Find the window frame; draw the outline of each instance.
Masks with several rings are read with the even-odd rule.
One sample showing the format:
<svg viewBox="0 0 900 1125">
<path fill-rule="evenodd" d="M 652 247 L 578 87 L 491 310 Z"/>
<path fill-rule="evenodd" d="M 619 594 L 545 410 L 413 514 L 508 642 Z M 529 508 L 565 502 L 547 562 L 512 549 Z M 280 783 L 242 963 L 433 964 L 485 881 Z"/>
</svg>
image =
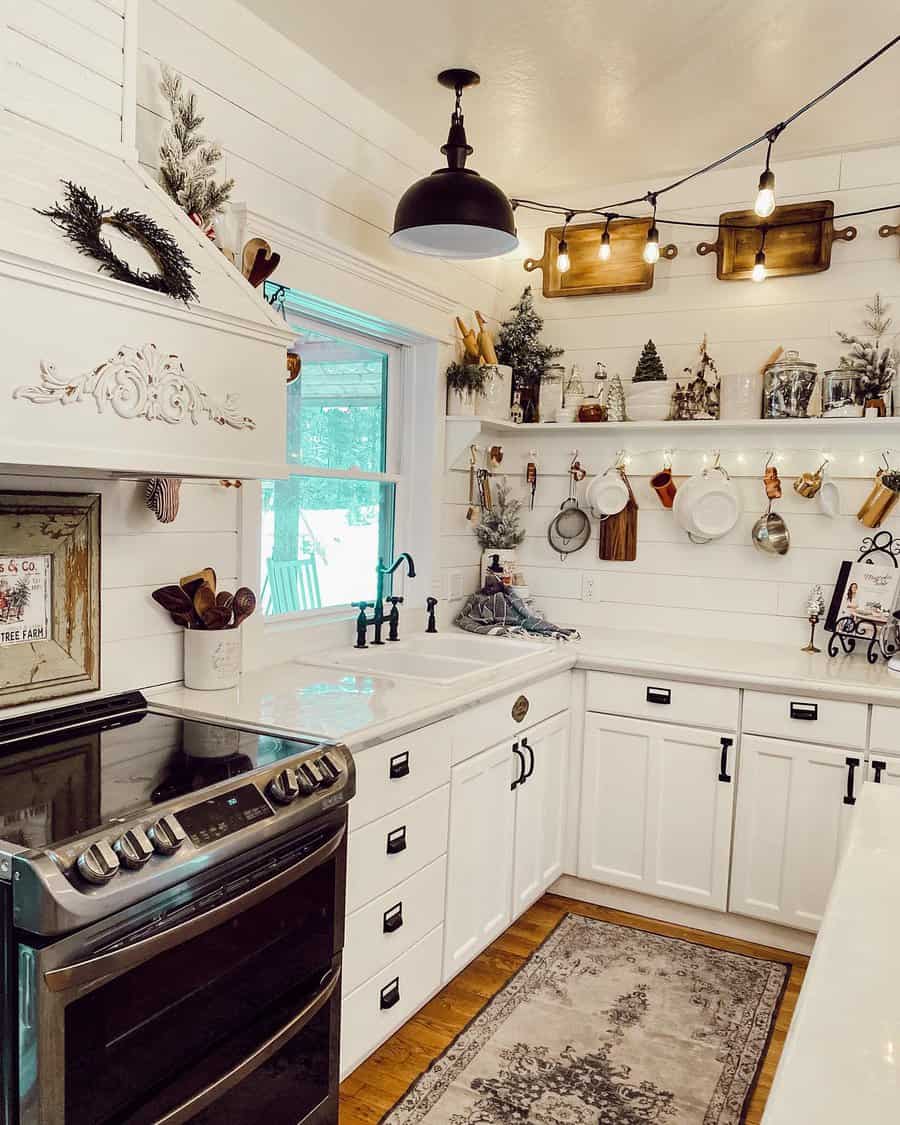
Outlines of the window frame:
<svg viewBox="0 0 900 1125">
<path fill-rule="evenodd" d="M 409 347 L 397 341 L 361 332 L 336 321 L 316 318 L 285 302 L 285 319 L 290 329 L 308 329 L 387 355 L 384 455 L 385 472 L 372 472 L 356 469 L 330 469 L 288 461 L 285 436 L 285 475 L 371 482 L 394 485 L 393 535 L 394 545 L 403 540 L 409 526 L 410 496 L 408 467 L 405 463 L 403 438 L 408 410 L 404 374 L 409 365 Z M 262 614 L 265 629 L 279 630 L 305 624 L 343 620 L 355 614 L 351 601 L 316 609 L 274 615 Z M 251 546 L 255 559 L 248 573 L 255 574 L 256 587 L 261 592 L 264 579 L 261 562 L 262 516 L 262 491 L 260 482 L 252 498 L 245 488 L 242 500 L 242 528 L 252 528 Z M 243 571 L 248 572 L 246 555 Z"/>
</svg>

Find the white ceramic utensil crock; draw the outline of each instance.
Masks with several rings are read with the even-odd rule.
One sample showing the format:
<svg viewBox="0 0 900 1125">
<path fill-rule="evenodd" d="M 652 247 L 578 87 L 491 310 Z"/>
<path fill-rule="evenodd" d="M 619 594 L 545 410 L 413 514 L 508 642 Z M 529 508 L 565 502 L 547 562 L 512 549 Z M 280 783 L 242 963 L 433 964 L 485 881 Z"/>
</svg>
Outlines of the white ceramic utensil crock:
<svg viewBox="0 0 900 1125">
<path fill-rule="evenodd" d="M 220 690 L 238 686 L 241 667 L 241 630 L 237 628 L 223 629 L 184 629 L 184 683 L 186 687 L 198 690 Z"/>
</svg>

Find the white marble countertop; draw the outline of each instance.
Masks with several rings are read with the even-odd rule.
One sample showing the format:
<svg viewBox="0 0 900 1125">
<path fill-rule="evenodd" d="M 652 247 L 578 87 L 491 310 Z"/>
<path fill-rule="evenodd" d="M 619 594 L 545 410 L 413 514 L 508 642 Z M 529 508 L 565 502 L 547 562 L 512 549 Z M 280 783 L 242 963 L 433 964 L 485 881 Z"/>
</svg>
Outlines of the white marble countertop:
<svg viewBox="0 0 900 1125">
<path fill-rule="evenodd" d="M 900 931 L 900 787 L 867 785 L 862 789 L 848 844 L 835 880 L 762 1123 L 768 1125 L 895 1125 L 900 1119 L 900 977 L 897 948 Z"/>
<path fill-rule="evenodd" d="M 810 655 L 791 647 L 639 631 L 588 629 L 577 643 L 550 642 L 536 655 L 478 677 L 448 686 L 387 675 L 371 675 L 291 661 L 244 675 L 238 688 L 216 692 L 193 691 L 180 686 L 147 693 L 155 708 L 176 714 L 245 726 L 285 736 L 303 733 L 346 742 L 355 750 L 451 715 L 511 688 L 572 667 L 624 672 L 820 697 L 900 706 L 900 674 L 891 673 L 883 661 L 870 666 L 862 654 L 831 659 L 824 654 Z"/>
</svg>

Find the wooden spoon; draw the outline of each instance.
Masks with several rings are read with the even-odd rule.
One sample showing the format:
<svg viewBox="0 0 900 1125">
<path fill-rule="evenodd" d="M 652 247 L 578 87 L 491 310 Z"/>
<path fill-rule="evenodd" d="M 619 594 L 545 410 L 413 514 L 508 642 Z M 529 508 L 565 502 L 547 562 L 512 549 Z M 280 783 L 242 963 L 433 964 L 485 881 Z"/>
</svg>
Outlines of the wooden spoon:
<svg viewBox="0 0 900 1125">
<path fill-rule="evenodd" d="M 216 599 L 215 594 L 212 588 L 206 584 L 202 584 L 196 590 L 193 596 L 193 609 L 202 620 L 205 613 L 216 608 Z"/>
<path fill-rule="evenodd" d="M 174 623 L 186 629 L 196 628 L 197 620 L 192 610 L 189 611 L 171 611 L 170 616 Z"/>
<path fill-rule="evenodd" d="M 216 596 L 216 607 L 222 610 L 230 617 L 234 601 L 234 595 L 227 591 L 219 591 Z"/>
<path fill-rule="evenodd" d="M 191 609 L 191 599 L 179 585 L 168 585 L 152 591 L 151 597 L 164 609 L 171 612 L 185 612 Z"/>
<path fill-rule="evenodd" d="M 224 629 L 228 623 L 229 615 L 220 609 L 213 607 L 203 613 L 201 619 L 205 628 L 211 630 L 217 630 Z"/>
<path fill-rule="evenodd" d="M 257 601 L 256 597 L 252 590 L 246 587 L 241 587 L 234 593 L 233 608 L 234 616 L 232 627 L 237 627 L 248 617 L 253 613 L 256 607 Z"/>
<path fill-rule="evenodd" d="M 183 577 L 179 580 L 179 584 L 184 591 L 192 598 L 200 586 L 205 585 L 209 586 L 215 595 L 216 589 L 216 584 L 217 580 L 215 570 L 210 567 L 206 567 L 201 570 L 193 574 Z"/>
</svg>

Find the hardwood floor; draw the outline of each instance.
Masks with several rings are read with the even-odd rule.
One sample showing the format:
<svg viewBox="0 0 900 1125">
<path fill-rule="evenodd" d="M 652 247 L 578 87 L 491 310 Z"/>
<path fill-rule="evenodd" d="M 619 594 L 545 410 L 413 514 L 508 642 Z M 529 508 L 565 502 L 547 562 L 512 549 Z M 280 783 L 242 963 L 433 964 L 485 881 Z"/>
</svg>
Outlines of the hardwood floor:
<svg viewBox="0 0 900 1125">
<path fill-rule="evenodd" d="M 788 984 L 746 1120 L 746 1125 L 759 1125 L 808 962 L 805 956 L 761 946 L 549 894 L 543 897 L 375 1053 L 345 1080 L 341 1088 L 340 1125 L 375 1125 L 473 1017 L 495 995 L 568 911 L 672 937 L 694 940 L 713 947 L 784 961 L 792 966 Z"/>
</svg>

